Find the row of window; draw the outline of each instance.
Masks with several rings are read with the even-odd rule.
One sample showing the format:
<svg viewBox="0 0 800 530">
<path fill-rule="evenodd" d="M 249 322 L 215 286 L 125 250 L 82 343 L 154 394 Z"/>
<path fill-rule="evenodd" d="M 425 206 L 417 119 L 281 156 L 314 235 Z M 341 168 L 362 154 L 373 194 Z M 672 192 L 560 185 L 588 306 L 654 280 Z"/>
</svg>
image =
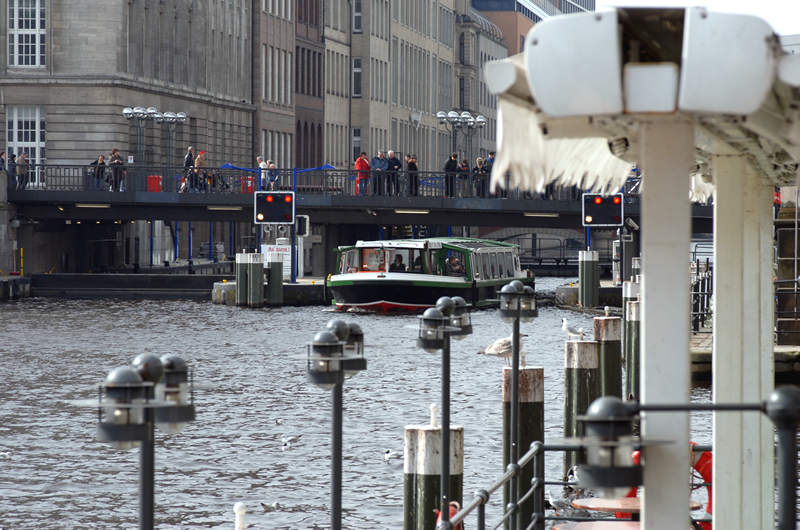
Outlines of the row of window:
<svg viewBox="0 0 800 530">
<path fill-rule="evenodd" d="M 373 0 L 370 11 L 371 17 L 371 22 L 370 33 L 374 36 L 388 41 L 389 27 L 388 10 L 389 12 L 388 0 Z"/>
<path fill-rule="evenodd" d="M 395 0 L 393 3 L 392 20 L 410 29 L 435 40 L 437 39 L 437 15 L 438 9 L 436 0 L 432 0 L 429 5 L 428 0 L 406 0 L 402 2 Z"/>
<path fill-rule="evenodd" d="M 299 93 L 315 97 L 323 97 L 323 92 L 322 82 L 324 78 L 321 71 L 324 69 L 322 53 L 297 46 L 296 51 L 297 68 L 296 71 L 297 78 L 295 81 Z"/>
<path fill-rule="evenodd" d="M 292 145 L 293 139 L 293 134 L 276 131 L 262 130 L 262 155 L 265 161 L 272 160 L 275 164 L 277 168 L 293 167 Z"/>
<path fill-rule="evenodd" d="M 322 125 L 298 120 L 296 126 L 297 146 L 298 150 L 296 160 L 297 167 L 304 168 L 313 168 L 321 166 L 323 157 L 322 146 Z"/>
<path fill-rule="evenodd" d="M 424 126 L 418 127 L 416 123 L 406 120 L 402 120 L 392 119 L 391 144 L 395 148 L 396 156 L 401 159 L 403 154 L 416 154 L 418 158 L 418 169 L 421 171 L 429 171 L 438 168 L 439 163 L 432 159 L 432 153 L 428 150 L 431 144 L 430 140 L 435 134 L 435 128 Z"/>
<path fill-rule="evenodd" d="M 347 31 L 346 24 L 348 13 L 347 0 L 328 0 L 323 4 L 326 10 L 325 23 L 326 27 L 330 27 L 336 30 L 343 31 Z"/>
<path fill-rule="evenodd" d="M 292 106 L 292 52 L 287 51 L 276 47 L 263 45 L 262 48 L 262 70 L 264 77 L 262 88 L 262 99 L 272 103 L 289 106 Z"/>
<path fill-rule="evenodd" d="M 375 101 L 388 102 L 388 63 L 371 57 L 370 62 L 370 71 L 371 75 L 370 86 L 370 99 Z"/>
<path fill-rule="evenodd" d="M 292 17 L 291 11 L 293 0 L 262 0 L 262 10 L 272 15 L 291 21 Z"/>
<path fill-rule="evenodd" d="M 330 50 L 326 50 L 326 66 L 325 70 L 326 78 L 326 93 L 347 98 L 350 94 L 349 85 L 349 56 Z"/>
<path fill-rule="evenodd" d="M 479 104 L 497 109 L 497 100 L 495 95 L 491 94 L 485 81 L 483 76 L 479 76 Z M 483 72 L 486 62 L 496 60 L 496 58 L 489 55 L 484 52 L 480 52 L 480 71 Z"/>
<path fill-rule="evenodd" d="M 437 73 L 437 55 L 405 41 L 394 38 L 392 44 L 392 102 L 402 107 L 434 113 L 436 112 L 437 77 L 442 79 Z"/>
<path fill-rule="evenodd" d="M 345 125 L 326 123 L 325 145 L 325 161 L 338 168 L 347 168 L 352 165 L 353 161 L 349 160 L 349 148 L 348 127 Z"/>
<path fill-rule="evenodd" d="M 321 13 L 319 0 L 297 0 L 297 14 L 298 22 L 307 24 L 316 27 L 320 27 L 320 15 Z"/>
</svg>

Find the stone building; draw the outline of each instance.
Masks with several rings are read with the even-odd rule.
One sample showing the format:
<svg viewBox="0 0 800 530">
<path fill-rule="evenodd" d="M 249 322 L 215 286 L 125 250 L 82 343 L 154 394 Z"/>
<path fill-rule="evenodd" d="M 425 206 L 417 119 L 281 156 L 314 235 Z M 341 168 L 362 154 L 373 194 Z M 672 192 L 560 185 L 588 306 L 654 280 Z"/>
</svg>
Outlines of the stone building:
<svg viewBox="0 0 800 530">
<path fill-rule="evenodd" d="M 45 0 L 2 0 L 6 18 L 1 30 L 0 82 L 3 86 L 3 105 L 0 109 L 7 125 L 6 152 L 30 152 L 32 162 L 66 164 L 85 163 L 117 146 L 126 154 L 136 154 L 137 130 L 122 114 L 123 107 L 155 107 L 161 111 L 185 112 L 189 119 L 174 132 L 174 160 L 180 160 L 189 143 L 207 152 L 209 165 L 247 162 L 253 150 L 252 14 L 250 1 L 204 2 L 193 0 L 131 0 L 127 2 L 52 2 Z M 145 129 L 144 163 L 162 164 L 166 162 L 167 133 L 152 121 Z"/>
</svg>

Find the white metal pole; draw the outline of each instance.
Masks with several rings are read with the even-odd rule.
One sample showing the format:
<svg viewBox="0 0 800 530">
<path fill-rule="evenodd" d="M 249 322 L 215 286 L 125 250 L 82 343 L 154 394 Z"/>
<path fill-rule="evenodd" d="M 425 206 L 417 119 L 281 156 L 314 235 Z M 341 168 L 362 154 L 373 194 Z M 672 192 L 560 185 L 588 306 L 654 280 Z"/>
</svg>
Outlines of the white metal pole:
<svg viewBox="0 0 800 530">
<path fill-rule="evenodd" d="M 690 188 L 689 170 L 694 161 L 694 124 L 686 115 L 642 117 L 641 125 L 641 160 L 646 189 L 642 196 L 642 215 L 643 293 L 641 331 L 641 394 L 643 404 L 670 403 L 688 403 L 690 382 L 689 326 L 690 322 L 690 290 L 688 253 L 690 246 L 691 223 L 689 194 Z M 689 524 L 689 429 L 688 414 L 684 412 L 657 412 L 642 414 L 642 433 L 645 438 L 669 439 L 675 443 L 646 447 L 644 502 L 642 520 L 645 529 L 667 529 Z"/>
<path fill-rule="evenodd" d="M 714 401 L 719 403 L 758 402 L 764 399 L 773 388 L 772 340 L 773 336 L 772 273 L 772 185 L 762 183 L 761 177 L 748 169 L 745 157 L 738 155 L 714 156 L 712 164 L 716 186 L 714 221 L 714 337 L 712 365 Z M 773 499 L 774 469 L 772 449 L 772 425 L 768 417 L 750 412 L 715 412 L 714 417 L 714 527 L 727 529 L 768 528 L 773 526 Z"/>
</svg>

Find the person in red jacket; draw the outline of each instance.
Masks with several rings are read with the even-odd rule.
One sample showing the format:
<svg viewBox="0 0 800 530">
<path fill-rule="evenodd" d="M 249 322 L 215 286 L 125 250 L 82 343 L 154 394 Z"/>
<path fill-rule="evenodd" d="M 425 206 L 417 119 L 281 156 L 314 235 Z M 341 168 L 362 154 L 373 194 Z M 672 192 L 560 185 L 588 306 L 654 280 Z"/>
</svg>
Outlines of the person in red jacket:
<svg viewBox="0 0 800 530">
<path fill-rule="evenodd" d="M 366 152 L 362 151 L 359 158 L 355 161 L 355 168 L 358 172 L 356 178 L 356 195 L 368 195 L 368 183 L 370 176 L 371 167 Z"/>
</svg>

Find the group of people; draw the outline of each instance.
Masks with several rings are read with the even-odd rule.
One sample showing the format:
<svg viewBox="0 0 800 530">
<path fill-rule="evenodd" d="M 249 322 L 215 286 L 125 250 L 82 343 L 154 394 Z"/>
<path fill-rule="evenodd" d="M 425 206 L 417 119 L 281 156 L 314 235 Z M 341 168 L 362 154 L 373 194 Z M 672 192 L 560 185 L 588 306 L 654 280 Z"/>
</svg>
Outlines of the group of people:
<svg viewBox="0 0 800 530">
<path fill-rule="evenodd" d="M 405 155 L 405 163 L 406 179 L 400 179 L 400 173 L 404 168 L 403 163 L 395 157 L 394 152 L 390 150 L 385 153 L 380 149 L 376 156 L 370 160 L 366 152 L 362 151 L 355 163 L 356 177 L 355 195 L 369 195 L 371 188 L 373 195 L 402 195 L 403 189 L 407 182 L 408 187 L 406 191 L 409 196 L 419 196 L 420 192 L 417 159 L 415 154 Z M 466 174 L 475 176 L 476 190 L 478 196 L 485 196 L 494 161 L 495 151 L 491 151 L 486 159 L 478 157 L 475 165 L 471 170 L 467 158 L 458 163 L 458 153 L 453 153 L 444 165 L 444 197 L 456 197 L 458 180 Z"/>
<path fill-rule="evenodd" d="M 490 150 L 486 159 L 479 157 L 476 160 L 476 165 L 470 170 L 469 162 L 466 158 L 462 159 L 461 163 L 458 162 L 458 153 L 452 153 L 450 157 L 446 162 L 443 169 L 445 173 L 445 184 L 444 197 L 454 197 L 456 194 L 457 179 L 464 176 L 464 174 L 477 176 L 475 182 L 477 187 L 476 192 L 479 197 L 485 196 L 487 189 L 487 184 L 491 174 L 494 162 L 495 152 Z"/>
<path fill-rule="evenodd" d="M 18 156 L 14 154 L 10 154 L 7 161 L 5 151 L 0 151 L 0 169 L 7 170 L 8 174 L 8 188 L 11 190 L 25 190 L 29 182 L 29 167 L 30 163 L 28 157 L 28 152 L 23 152 Z"/>
<path fill-rule="evenodd" d="M 274 163 L 273 160 L 264 161 L 263 157 L 259 156 L 257 159 L 258 166 L 261 170 L 261 189 L 267 191 L 279 191 L 279 172 Z"/>
<path fill-rule="evenodd" d="M 216 172 L 208 173 L 206 169 L 207 165 L 206 156 L 206 151 L 200 151 L 196 157 L 194 147 L 190 146 L 184 159 L 183 167 L 184 169 L 184 181 L 179 192 L 188 193 L 211 193 L 216 184 Z"/>
<path fill-rule="evenodd" d="M 358 172 L 356 176 L 356 195 L 369 195 L 370 179 L 374 179 L 372 188 L 374 195 L 380 196 L 385 195 L 389 196 L 402 195 L 401 187 L 405 186 L 405 182 L 400 177 L 400 172 L 404 170 L 404 164 L 395 157 L 394 151 L 390 150 L 385 153 L 380 149 L 376 156 L 369 160 L 366 152 L 362 151 L 355 163 L 355 168 Z M 408 196 L 419 196 L 419 186 L 417 160 L 416 154 L 406 154 L 405 159 L 405 168 L 408 178 Z"/>
<path fill-rule="evenodd" d="M 109 175 L 106 171 L 105 155 L 99 155 L 97 159 L 90 163 L 90 174 L 93 180 L 91 184 L 92 189 L 99 191 L 107 189 L 110 191 L 124 191 L 124 164 L 119 147 L 114 147 L 111 151 L 108 166 L 111 170 Z"/>
</svg>

